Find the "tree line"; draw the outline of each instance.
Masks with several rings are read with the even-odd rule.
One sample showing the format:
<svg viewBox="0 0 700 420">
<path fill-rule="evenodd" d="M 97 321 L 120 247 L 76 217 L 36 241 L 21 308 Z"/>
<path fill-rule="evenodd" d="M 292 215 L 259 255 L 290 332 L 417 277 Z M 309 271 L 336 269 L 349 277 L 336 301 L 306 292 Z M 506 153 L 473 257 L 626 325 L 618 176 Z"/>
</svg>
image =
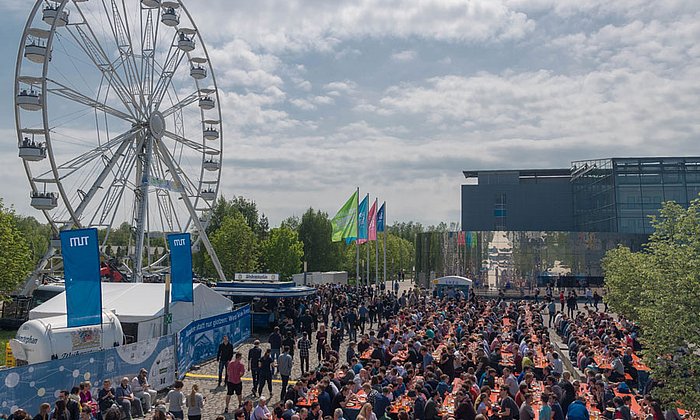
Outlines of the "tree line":
<svg viewBox="0 0 700 420">
<path fill-rule="evenodd" d="M 307 271 L 347 271 L 350 277 L 356 277 L 356 245 L 331 241 L 332 227 L 328 213 L 310 208 L 301 216 L 291 216 L 283 220 L 278 227 L 270 229 L 267 217 L 258 210 L 256 203 L 243 197 L 228 199 L 222 197 L 215 204 L 207 232 L 227 278 L 232 278 L 235 272 L 262 272 L 279 273 L 284 280 L 303 270 L 303 263 L 307 262 Z M 401 222 L 387 227 L 387 275 L 393 279 L 398 271 L 411 272 L 414 266 L 415 252 L 414 244 L 416 235 L 424 230 L 421 224 L 413 222 Z M 379 240 L 362 246 L 360 256 L 363 263 L 361 274 L 365 272 L 366 246 L 370 247 L 370 271 L 374 281 L 375 269 L 375 246 L 379 246 L 380 264 L 380 277 L 383 270 L 383 239 L 379 233 Z M 212 262 L 202 247 L 193 257 L 195 272 L 204 277 L 216 277 Z"/>
<path fill-rule="evenodd" d="M 357 277 L 355 244 L 331 243 L 332 227 L 327 213 L 309 207 L 301 216 L 291 216 L 283 220 L 278 227 L 270 228 L 268 219 L 258 208 L 256 203 L 243 197 L 222 198 L 215 203 L 206 230 L 221 262 L 226 276 L 231 280 L 235 272 L 262 272 L 279 273 L 284 280 L 303 270 L 303 263 L 307 262 L 307 271 L 347 271 L 350 277 Z M 11 208 L 5 207 L 0 198 L 0 265 L 4 268 L 0 273 L 0 298 L 7 297 L 25 280 L 49 247 L 52 231 L 49 224 L 40 222 L 32 216 L 19 215 Z M 415 242 L 417 234 L 432 230 L 447 230 L 445 223 L 425 228 L 422 224 L 410 221 L 395 223 L 387 227 L 387 275 L 391 280 L 400 271 L 412 273 L 415 263 Z M 126 222 L 110 230 L 98 229 L 98 236 L 105 255 L 122 260 L 128 256 L 129 246 L 133 244 L 134 228 Z M 370 270 L 372 282 L 375 275 L 375 246 L 379 247 L 379 270 L 381 278 L 383 270 L 383 238 L 380 232 L 378 241 L 361 246 L 360 257 L 362 264 L 360 273 L 364 278 L 366 259 L 366 247 L 370 247 Z M 193 253 L 193 269 L 197 275 L 207 278 L 216 278 L 215 269 L 202 246 Z M 148 245 L 162 255 L 166 247 L 163 232 L 149 232 Z"/>
<path fill-rule="evenodd" d="M 680 406 L 696 416 L 700 413 L 700 382 L 698 378 L 700 365 L 700 200 L 694 199 L 688 208 L 673 202 L 665 202 L 658 216 L 652 216 L 653 233 L 642 251 L 634 252 L 623 246 L 608 251 L 603 261 L 605 273 L 606 301 L 615 312 L 636 323 L 640 328 L 640 339 L 643 345 L 643 361 L 652 368 L 652 377 L 657 385 L 652 390 L 652 394 L 668 406 Z"/>
</svg>

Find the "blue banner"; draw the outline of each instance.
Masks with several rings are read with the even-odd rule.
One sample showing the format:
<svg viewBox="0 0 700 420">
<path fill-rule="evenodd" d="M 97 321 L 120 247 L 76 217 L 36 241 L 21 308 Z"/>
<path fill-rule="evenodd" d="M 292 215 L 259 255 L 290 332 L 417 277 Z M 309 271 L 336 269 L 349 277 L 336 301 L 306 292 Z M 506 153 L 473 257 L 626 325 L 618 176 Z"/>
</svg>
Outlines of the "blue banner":
<svg viewBox="0 0 700 420">
<path fill-rule="evenodd" d="M 142 367 L 148 370 L 148 381 L 153 389 L 160 390 L 172 385 L 175 379 L 175 335 L 168 335 L 101 351 L 8 369 L 0 370 L 0 409 L 0 414 L 8 415 L 21 408 L 31 413 L 38 413 L 41 403 L 48 403 L 53 406 L 61 390 L 68 390 L 86 380 L 92 384 L 93 395 L 97 394 L 102 385 L 103 380 L 109 378 L 116 389 L 122 377 L 134 378 Z"/>
<path fill-rule="evenodd" d="M 251 319 L 250 306 L 246 305 L 232 312 L 192 322 L 178 333 L 177 359 L 178 363 L 178 375 L 181 380 L 193 364 L 198 364 L 216 357 L 217 352 L 224 335 L 227 335 L 234 348 L 250 337 L 251 329 Z"/>
<path fill-rule="evenodd" d="M 167 236 L 170 253 L 171 281 L 171 302 L 181 301 L 186 302 L 193 302 L 193 280 L 192 265 L 191 242 L 189 233 L 181 233 L 177 234 L 171 234 Z"/>
<path fill-rule="evenodd" d="M 380 208 L 377 214 L 377 232 L 384 232 L 385 230 L 385 207 L 386 203 L 384 202 Z"/>
<path fill-rule="evenodd" d="M 102 307 L 100 265 L 97 228 L 75 230 L 60 231 L 61 247 L 63 261 L 66 295 L 67 327 L 77 327 L 102 323 Z"/>
<path fill-rule="evenodd" d="M 367 194 L 358 207 L 358 239 L 368 239 L 368 221 L 369 199 L 369 194 Z"/>
</svg>

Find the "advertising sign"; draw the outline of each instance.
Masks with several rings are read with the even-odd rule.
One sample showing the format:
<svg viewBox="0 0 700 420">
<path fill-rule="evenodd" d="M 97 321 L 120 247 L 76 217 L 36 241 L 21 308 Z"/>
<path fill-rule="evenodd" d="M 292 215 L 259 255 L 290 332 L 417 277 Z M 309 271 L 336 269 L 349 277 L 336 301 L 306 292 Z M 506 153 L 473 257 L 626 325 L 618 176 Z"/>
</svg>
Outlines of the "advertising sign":
<svg viewBox="0 0 700 420">
<path fill-rule="evenodd" d="M 279 281 L 279 274 L 267 273 L 236 273 L 234 277 L 236 281 Z"/>
<path fill-rule="evenodd" d="M 102 306 L 100 264 L 97 229 L 91 228 L 60 231 L 61 249 L 63 260 L 66 295 L 67 321 L 69 328 L 98 324 L 102 324 Z"/>
<path fill-rule="evenodd" d="M 109 378 L 117 386 L 122 377 L 135 377 L 141 368 L 147 368 L 149 382 L 154 389 L 164 389 L 175 381 L 175 335 L 171 335 L 96 352 L 8 369 L 0 370 L 0 414 L 8 415 L 21 408 L 31 413 L 37 413 L 41 404 L 45 402 L 53 405 L 61 390 L 68 390 L 84 381 L 90 381 L 95 393 L 100 389 L 103 380 Z"/>
<path fill-rule="evenodd" d="M 181 379 L 193 364 L 198 364 L 216 357 L 218 346 L 224 335 L 228 336 L 229 341 L 235 347 L 250 337 L 251 316 L 250 311 L 251 306 L 247 305 L 232 312 L 195 321 L 191 323 L 178 333 L 178 346 L 177 350 L 178 370 L 178 375 Z"/>
<path fill-rule="evenodd" d="M 193 302 L 193 278 L 192 265 L 191 242 L 190 233 L 181 233 L 177 234 L 171 234 L 167 236 L 170 253 L 171 277 L 172 286 L 171 295 L 171 302 L 181 301 L 186 302 Z"/>
</svg>

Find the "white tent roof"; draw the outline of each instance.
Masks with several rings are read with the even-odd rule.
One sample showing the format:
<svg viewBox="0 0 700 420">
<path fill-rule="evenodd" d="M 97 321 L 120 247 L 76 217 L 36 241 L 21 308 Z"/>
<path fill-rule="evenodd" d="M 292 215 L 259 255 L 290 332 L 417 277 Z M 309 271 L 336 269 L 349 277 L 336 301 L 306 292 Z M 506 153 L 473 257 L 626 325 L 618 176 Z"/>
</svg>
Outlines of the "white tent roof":
<svg viewBox="0 0 700 420">
<path fill-rule="evenodd" d="M 457 276 L 445 276 L 435 280 L 435 284 L 438 285 L 461 286 L 467 286 L 471 287 L 473 282 L 469 279 L 465 277 Z"/>
<path fill-rule="evenodd" d="M 122 323 L 136 323 L 150 320 L 163 316 L 165 284 L 161 283 L 102 283 L 102 293 L 103 311 L 114 311 Z M 173 324 L 179 324 L 186 320 L 185 325 L 192 320 L 212 316 L 231 311 L 233 302 L 202 284 L 195 284 L 193 293 L 194 297 L 194 304 L 187 302 L 181 302 L 171 303 L 170 310 L 173 315 Z M 36 319 L 66 314 L 66 302 L 65 291 L 30 311 L 28 319 Z M 190 318 L 188 320 L 175 318 Z"/>
</svg>

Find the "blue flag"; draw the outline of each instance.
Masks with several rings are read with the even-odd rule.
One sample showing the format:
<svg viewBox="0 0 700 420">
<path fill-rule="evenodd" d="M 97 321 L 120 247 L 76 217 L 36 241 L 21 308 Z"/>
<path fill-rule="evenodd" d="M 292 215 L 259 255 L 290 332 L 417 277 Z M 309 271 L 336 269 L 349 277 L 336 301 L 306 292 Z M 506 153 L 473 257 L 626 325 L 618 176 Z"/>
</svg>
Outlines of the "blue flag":
<svg viewBox="0 0 700 420">
<path fill-rule="evenodd" d="M 369 199 L 369 194 L 367 194 L 358 207 L 358 240 L 362 239 L 366 240 L 368 237 L 368 221 Z"/>
<path fill-rule="evenodd" d="M 193 302 L 193 282 L 192 265 L 191 242 L 190 233 L 179 233 L 177 234 L 171 234 L 167 236 L 168 244 L 170 251 L 171 281 L 171 302 L 181 301 L 186 302 Z"/>
<path fill-rule="evenodd" d="M 384 232 L 385 230 L 385 207 L 386 203 L 384 202 L 380 208 L 377 214 L 377 232 Z"/>
<path fill-rule="evenodd" d="M 102 309 L 100 263 L 97 228 L 75 230 L 60 231 L 61 247 L 63 260 L 66 297 L 67 324 L 69 328 L 89 325 L 102 324 Z"/>
</svg>

